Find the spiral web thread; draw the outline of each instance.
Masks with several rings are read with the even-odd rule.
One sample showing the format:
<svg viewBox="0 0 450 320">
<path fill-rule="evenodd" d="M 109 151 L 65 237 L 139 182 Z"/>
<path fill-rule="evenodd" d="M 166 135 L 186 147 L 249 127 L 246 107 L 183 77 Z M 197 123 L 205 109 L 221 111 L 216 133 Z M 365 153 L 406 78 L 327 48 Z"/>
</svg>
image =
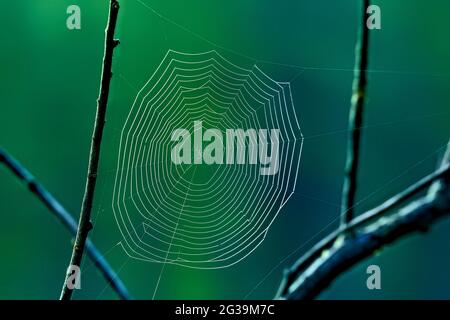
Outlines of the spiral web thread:
<svg viewBox="0 0 450 320">
<path fill-rule="evenodd" d="M 289 83 L 273 81 L 255 65 L 250 71 L 228 61 L 216 51 L 194 54 L 183 53 L 169 50 L 152 76 L 138 93 L 122 129 L 113 196 L 113 212 L 123 238 L 122 245 L 126 253 L 131 257 L 146 261 L 174 264 L 192 268 L 210 269 L 227 267 L 240 261 L 251 253 L 263 241 L 270 226 L 295 189 L 303 141 L 302 135 L 294 107 Z M 248 160 L 243 164 L 174 164 L 171 159 L 171 151 L 176 142 L 171 141 L 172 132 L 179 128 L 186 128 L 194 137 L 193 126 L 194 121 L 202 121 L 203 131 L 213 127 L 225 133 L 226 129 L 279 129 L 279 171 L 273 175 L 260 175 L 261 164 L 250 164 Z"/>
</svg>

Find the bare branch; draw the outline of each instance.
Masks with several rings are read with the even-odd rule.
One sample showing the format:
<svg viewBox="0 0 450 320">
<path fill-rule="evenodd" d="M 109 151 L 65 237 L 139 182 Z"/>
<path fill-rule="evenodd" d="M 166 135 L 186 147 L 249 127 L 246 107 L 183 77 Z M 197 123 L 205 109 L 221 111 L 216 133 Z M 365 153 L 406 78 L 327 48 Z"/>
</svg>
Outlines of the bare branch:
<svg viewBox="0 0 450 320">
<path fill-rule="evenodd" d="M 75 237 L 77 230 L 77 223 L 70 213 L 31 175 L 26 168 L 11 156 L 4 150 L 0 148 L 0 163 L 4 163 L 7 168 L 19 179 L 26 184 L 31 193 L 32 193 L 55 215 L 70 232 Z M 86 246 L 87 253 L 96 266 L 113 289 L 122 299 L 132 299 L 127 289 L 121 280 L 90 239 L 87 239 Z"/>
<path fill-rule="evenodd" d="M 296 262 L 286 273 L 276 297 L 283 299 L 313 299 L 332 282 L 340 274 L 375 251 L 400 238 L 415 231 L 424 231 L 443 216 L 450 214 L 450 168 L 449 164 L 450 156 L 450 141 L 440 169 L 424 178 L 377 207 L 355 218 L 353 211 L 357 186 L 357 173 L 359 158 L 362 122 L 367 80 L 366 75 L 368 60 L 369 31 L 365 24 L 368 19 L 367 9 L 369 5 L 369 0 L 363 0 L 363 10 L 360 23 L 360 34 L 356 49 L 356 58 L 352 100 L 349 123 L 349 142 L 347 152 L 346 174 L 344 182 L 340 229 L 332 233 L 318 243 Z M 395 213 L 387 217 L 382 215 L 429 187 L 428 195 L 404 206 Z"/>
<path fill-rule="evenodd" d="M 360 261 L 372 255 L 375 251 L 407 234 L 417 231 L 426 231 L 431 224 L 435 222 L 440 218 L 450 213 L 450 208 L 447 203 L 445 207 L 441 207 L 435 198 L 425 197 L 410 204 L 394 215 L 377 221 L 350 237 L 343 237 L 338 239 L 329 250 L 323 252 L 322 257 L 317 260 L 301 274 L 291 286 L 288 291 L 287 295 L 283 296 L 284 299 L 311 299 L 316 297 L 323 289 L 327 288 L 334 279 L 345 271 Z"/>
<path fill-rule="evenodd" d="M 369 41 L 369 31 L 366 26 L 366 22 L 368 18 L 367 9 L 369 5 L 369 0 L 363 0 L 359 34 L 359 38 L 356 45 L 355 54 L 355 67 L 353 85 L 353 91 L 351 101 L 351 105 L 349 117 L 349 132 L 345 174 L 342 199 L 341 224 L 342 228 L 354 218 L 354 209 L 357 186 L 357 175 L 360 152 L 360 145 L 363 122 L 363 116 L 366 93 L 367 76 Z"/>
<path fill-rule="evenodd" d="M 332 246 L 332 245 L 341 234 L 352 233 L 355 229 L 364 225 L 382 216 L 386 213 L 419 193 L 430 187 L 433 183 L 446 176 L 450 175 L 450 164 L 444 165 L 435 172 L 423 178 L 396 195 L 390 198 L 378 206 L 358 216 L 346 225 L 345 229 L 339 229 L 330 234 L 319 242 L 302 256 L 290 269 L 285 272 L 285 276 L 281 284 L 277 294 L 277 298 L 287 294 L 289 288 L 302 272 L 321 256 L 323 252 Z"/>
<path fill-rule="evenodd" d="M 418 231 L 426 231 L 430 226 L 441 218 L 450 214 L 450 141 L 440 169 L 433 174 L 428 176 L 387 201 L 378 207 L 369 211 L 350 222 L 345 230 L 351 229 L 351 236 L 347 236 L 339 230 L 324 239 L 320 242 L 295 264 L 286 275 L 277 297 L 284 299 L 313 299 L 332 282 L 339 275 L 357 263 L 385 246 L 406 235 Z M 427 195 L 405 206 L 390 216 L 381 216 L 395 206 L 428 187 L 432 185 Z"/>
<path fill-rule="evenodd" d="M 94 196 L 102 137 L 106 114 L 110 85 L 113 52 L 119 41 L 113 38 L 119 10 L 119 4 L 117 0 L 110 0 L 109 16 L 106 29 L 105 44 L 99 97 L 97 103 L 97 109 L 90 151 L 86 185 L 81 210 L 76 237 L 69 266 L 80 266 L 88 233 L 92 228 L 92 224 L 90 220 Z M 61 293 L 60 300 L 70 300 L 73 291 L 66 284 L 70 273 L 67 273 L 65 279 Z"/>
</svg>

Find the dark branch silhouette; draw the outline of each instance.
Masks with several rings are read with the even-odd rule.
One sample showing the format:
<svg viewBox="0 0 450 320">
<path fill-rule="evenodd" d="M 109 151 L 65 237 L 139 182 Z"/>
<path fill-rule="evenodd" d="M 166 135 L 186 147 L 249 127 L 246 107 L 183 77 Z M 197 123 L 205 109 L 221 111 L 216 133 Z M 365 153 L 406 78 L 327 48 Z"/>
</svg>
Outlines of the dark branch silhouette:
<svg viewBox="0 0 450 320">
<path fill-rule="evenodd" d="M 344 183 L 343 189 L 341 215 L 341 228 L 353 219 L 356 193 L 357 187 L 357 177 L 360 153 L 360 147 L 363 122 L 363 114 L 366 95 L 367 75 L 368 62 L 369 42 L 369 30 L 366 26 L 366 22 L 368 18 L 367 9 L 369 5 L 369 0 L 363 0 L 361 18 L 359 30 L 359 38 L 356 45 L 355 52 L 355 67 L 353 85 L 353 91 L 351 101 L 351 105 L 349 117 L 349 136 L 347 150 L 347 154 Z"/>
<path fill-rule="evenodd" d="M 289 299 L 313 299 L 332 282 L 335 278 L 358 262 L 370 256 L 377 250 L 405 235 L 418 231 L 425 231 L 441 218 L 450 214 L 450 142 L 440 169 L 419 181 L 397 195 L 389 199 L 379 206 L 362 214 L 353 220 L 342 230 L 337 230 L 318 243 L 301 258 L 287 271 L 276 298 Z M 428 194 L 402 207 L 389 216 L 385 214 L 427 188 L 429 188 Z"/>
<path fill-rule="evenodd" d="M 439 169 L 435 172 L 423 178 L 396 195 L 390 198 L 378 206 L 361 214 L 346 225 L 345 229 L 338 229 L 319 242 L 302 256 L 286 273 L 278 292 L 277 297 L 285 296 L 289 288 L 304 270 L 321 256 L 323 252 L 330 248 L 340 235 L 345 234 L 351 234 L 355 229 L 364 225 L 381 217 L 388 212 L 431 186 L 435 182 L 444 177 L 450 175 L 450 165 L 448 164 Z"/>
<path fill-rule="evenodd" d="M 2 163 L 20 180 L 28 187 L 29 191 L 35 195 L 62 223 L 70 232 L 75 237 L 77 230 L 77 223 L 70 213 L 60 204 L 56 198 L 41 185 L 26 168 L 4 150 L 0 148 L 0 163 Z M 116 273 L 90 239 L 87 239 L 86 246 L 87 253 L 95 265 L 116 293 L 123 299 L 132 299 L 126 287 Z"/>
<path fill-rule="evenodd" d="M 377 207 L 354 218 L 355 197 L 357 188 L 357 173 L 359 158 L 362 122 L 367 82 L 366 72 L 368 65 L 369 30 L 365 24 L 368 18 L 367 9 L 369 5 L 369 0 L 363 0 L 359 37 L 356 47 L 356 58 L 352 100 L 349 121 L 349 134 L 347 154 L 346 172 L 344 183 L 340 228 L 326 237 L 307 252 L 286 272 L 276 297 L 282 299 L 312 299 L 325 290 L 334 279 L 360 261 L 370 256 L 376 251 L 406 235 L 418 231 L 426 231 L 430 226 L 441 218 L 450 214 L 450 140 L 440 169 L 424 178 Z M 428 194 L 408 204 L 404 203 L 429 187 Z M 393 213 L 386 215 L 400 205 L 404 205 Z"/>
<path fill-rule="evenodd" d="M 105 121 L 110 86 L 110 82 L 112 75 L 112 61 L 114 48 L 119 44 L 118 40 L 114 39 L 114 35 L 119 9 L 119 4 L 117 0 L 110 0 L 109 15 L 106 30 L 103 62 L 100 89 L 93 133 L 91 144 L 86 184 L 85 191 L 82 203 L 77 233 L 69 266 L 80 266 L 82 259 L 87 237 L 89 232 L 92 228 L 91 217 L 91 212 L 93 204 L 94 196 L 101 145 L 102 138 Z M 71 272 L 67 272 L 61 293 L 60 300 L 70 300 L 73 290 L 66 285 Z"/>
</svg>

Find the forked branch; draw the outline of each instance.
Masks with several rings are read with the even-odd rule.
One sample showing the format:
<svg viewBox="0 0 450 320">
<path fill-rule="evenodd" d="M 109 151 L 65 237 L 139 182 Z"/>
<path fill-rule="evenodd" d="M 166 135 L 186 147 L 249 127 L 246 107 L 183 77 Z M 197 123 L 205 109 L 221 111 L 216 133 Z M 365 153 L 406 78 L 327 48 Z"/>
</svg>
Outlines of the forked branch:
<svg viewBox="0 0 450 320">
<path fill-rule="evenodd" d="M 354 218 L 355 197 L 357 188 L 357 174 L 360 150 L 361 132 L 366 91 L 367 79 L 369 32 L 367 27 L 369 0 L 362 0 L 362 12 L 360 24 L 360 32 L 356 47 L 355 72 L 349 122 L 349 133 L 346 168 L 343 191 L 340 228 L 319 242 L 293 265 L 286 273 L 276 297 L 282 299 L 313 299 L 326 288 L 339 275 L 363 259 L 370 256 L 376 251 L 406 235 L 418 231 L 426 231 L 435 222 L 446 215 L 450 215 L 450 141 L 441 168 L 375 208 Z M 428 194 L 406 205 L 407 200 L 429 187 Z M 404 206 L 386 217 L 386 213 L 400 205 Z"/>
<path fill-rule="evenodd" d="M 286 274 L 276 298 L 287 299 L 313 299 L 326 288 L 334 279 L 360 261 L 370 256 L 376 251 L 406 235 L 419 231 L 423 232 L 427 230 L 442 217 L 450 215 L 450 141 L 440 169 L 384 203 L 380 206 L 365 213 L 350 222 L 346 228 L 352 230 L 351 235 L 344 231 L 338 230 L 320 242 L 295 264 Z M 404 206 L 389 216 L 382 215 L 397 205 L 404 202 L 431 185 L 429 192 L 424 196 Z"/>
</svg>

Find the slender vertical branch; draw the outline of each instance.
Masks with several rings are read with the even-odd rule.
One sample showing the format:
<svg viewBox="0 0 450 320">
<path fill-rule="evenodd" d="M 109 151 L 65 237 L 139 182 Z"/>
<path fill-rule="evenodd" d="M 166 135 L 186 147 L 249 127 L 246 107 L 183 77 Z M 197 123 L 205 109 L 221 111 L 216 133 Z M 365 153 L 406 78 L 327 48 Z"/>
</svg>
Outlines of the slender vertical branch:
<svg viewBox="0 0 450 320">
<path fill-rule="evenodd" d="M 368 18 L 367 9 L 369 5 L 369 0 L 362 0 L 362 11 L 360 25 L 359 35 L 356 46 L 355 53 L 355 69 L 349 118 L 349 136 L 348 140 L 346 165 L 342 200 L 341 223 L 341 227 L 345 227 L 346 224 L 351 221 L 354 216 L 354 208 L 357 185 L 357 175 L 360 152 L 360 146 L 364 107 L 366 94 L 367 76 L 369 41 L 369 31 L 366 24 Z"/>
<path fill-rule="evenodd" d="M 97 103 L 97 109 L 91 145 L 86 184 L 85 191 L 82 203 L 77 233 L 69 266 L 80 266 L 88 234 L 92 228 L 92 224 L 90 220 L 94 197 L 94 193 L 95 189 L 102 137 L 106 114 L 110 85 L 113 52 L 119 41 L 114 39 L 114 35 L 119 9 L 119 4 L 117 0 L 110 0 L 109 14 L 106 31 L 103 62 L 99 97 Z M 65 300 L 70 300 L 73 291 L 66 285 L 70 273 L 67 273 L 65 279 L 60 299 Z"/>
<path fill-rule="evenodd" d="M 55 215 L 70 232 L 75 237 L 77 230 L 77 223 L 70 213 L 59 203 L 53 195 L 49 192 L 30 174 L 26 168 L 4 150 L 0 149 L 0 163 L 4 163 L 7 168 L 20 180 L 27 185 L 28 189 Z M 121 280 L 91 240 L 87 239 L 86 246 L 87 253 L 96 266 L 113 289 L 122 299 L 132 299 L 127 289 Z"/>
</svg>

